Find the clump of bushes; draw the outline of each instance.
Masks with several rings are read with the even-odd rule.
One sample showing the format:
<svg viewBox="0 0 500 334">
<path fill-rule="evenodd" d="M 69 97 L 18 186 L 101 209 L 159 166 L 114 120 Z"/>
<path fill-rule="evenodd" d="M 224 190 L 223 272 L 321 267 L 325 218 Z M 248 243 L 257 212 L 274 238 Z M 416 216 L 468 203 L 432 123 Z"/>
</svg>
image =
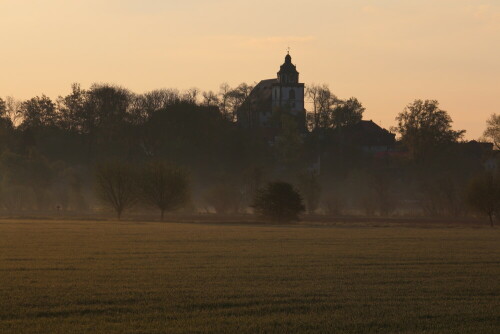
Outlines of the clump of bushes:
<svg viewBox="0 0 500 334">
<path fill-rule="evenodd" d="M 301 196 L 294 188 L 291 184 L 284 182 L 269 182 L 264 188 L 259 190 L 256 195 L 252 206 L 257 213 L 272 220 L 282 222 L 298 220 L 300 214 L 306 210 Z"/>
</svg>

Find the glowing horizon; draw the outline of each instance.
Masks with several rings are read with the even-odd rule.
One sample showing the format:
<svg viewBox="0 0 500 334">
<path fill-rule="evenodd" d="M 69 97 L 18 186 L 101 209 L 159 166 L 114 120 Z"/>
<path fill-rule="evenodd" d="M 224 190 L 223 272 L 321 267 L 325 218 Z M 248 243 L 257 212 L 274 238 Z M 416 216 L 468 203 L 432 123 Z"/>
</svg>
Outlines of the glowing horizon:
<svg viewBox="0 0 500 334">
<path fill-rule="evenodd" d="M 394 118 L 409 103 L 416 99 L 437 99 L 454 121 L 454 129 L 467 129 L 466 139 L 475 139 L 481 136 L 487 118 L 493 113 L 500 113 L 497 103 L 500 89 L 500 2 L 492 0 L 422 0 L 418 2 L 387 0 L 334 1 L 318 0 L 305 4 L 297 0 L 267 2 L 262 0 L 250 2 L 222 0 L 207 1 L 113 0 L 74 0 L 21 1 L 7 0 L 0 3 L 0 42 L 3 47 L 0 53 L 0 97 L 13 96 L 21 100 L 44 94 L 52 98 L 69 93 L 72 82 L 79 82 L 86 89 L 94 82 L 114 83 L 139 93 L 159 88 L 217 90 L 220 83 L 227 82 L 233 87 L 244 81 L 250 83 L 275 77 L 289 46 L 301 79 L 305 84 L 326 83 L 339 98 L 357 97 L 366 107 L 365 119 L 371 119 L 387 128 L 395 124 Z"/>
</svg>

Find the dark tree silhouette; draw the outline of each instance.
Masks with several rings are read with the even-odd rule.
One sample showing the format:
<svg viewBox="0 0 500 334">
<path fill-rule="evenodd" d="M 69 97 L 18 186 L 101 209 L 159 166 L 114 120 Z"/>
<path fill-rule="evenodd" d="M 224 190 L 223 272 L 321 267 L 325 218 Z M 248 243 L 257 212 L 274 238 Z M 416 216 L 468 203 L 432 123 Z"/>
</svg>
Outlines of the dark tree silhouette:
<svg viewBox="0 0 500 334">
<path fill-rule="evenodd" d="M 44 126 L 53 126 L 56 124 L 57 120 L 56 106 L 49 97 L 43 95 L 40 97 L 35 97 L 22 103 L 19 111 L 22 115 L 23 121 L 21 125 L 22 129 L 34 128 L 38 128 Z"/>
<path fill-rule="evenodd" d="M 85 105 L 87 97 L 87 92 L 81 88 L 81 87 L 77 82 L 71 85 L 72 93 L 64 97 L 59 97 L 58 101 L 60 118 L 59 122 L 61 127 L 69 131 L 73 131 L 77 133 L 85 133 L 88 122 L 85 121 Z"/>
<path fill-rule="evenodd" d="M 1 97 L 0 100 L 0 118 L 2 118 L 6 117 L 7 108 L 6 103 Z"/>
<path fill-rule="evenodd" d="M 332 115 L 332 111 L 335 105 L 339 100 L 330 90 L 326 84 L 320 85 L 313 84 L 308 86 L 306 91 L 306 95 L 312 103 L 313 109 L 309 116 L 308 124 L 311 129 L 324 129 L 329 128 L 333 126 Z"/>
<path fill-rule="evenodd" d="M 500 115 L 494 114 L 493 113 L 487 121 L 487 127 L 483 134 L 483 136 L 487 139 L 491 140 L 494 144 L 496 148 L 496 149 L 500 149 Z"/>
<path fill-rule="evenodd" d="M 140 185 L 140 191 L 141 199 L 147 204 L 155 207 L 159 209 L 161 214 L 161 220 L 163 220 L 165 212 L 174 210 L 179 208 L 186 203 L 189 197 L 188 188 L 188 180 L 186 172 L 182 169 L 167 164 L 163 162 L 151 162 L 142 169 Z"/>
<path fill-rule="evenodd" d="M 439 103 L 435 100 L 416 100 L 407 106 L 396 118 L 398 124 L 395 129 L 401 136 L 402 141 L 410 151 L 414 158 L 418 160 L 429 156 L 443 148 L 444 145 L 456 142 L 464 135 L 465 130 L 456 131 L 451 128 L 452 120 L 447 112 L 439 108 Z"/>
<path fill-rule="evenodd" d="M 271 182 L 263 189 L 259 190 L 255 198 L 252 206 L 256 212 L 270 219 L 278 221 L 288 221 L 297 220 L 300 213 L 306 210 L 305 209 L 302 199 L 299 193 L 295 190 L 291 184 L 284 182 Z"/>
<path fill-rule="evenodd" d="M 333 110 L 332 121 L 334 127 L 345 127 L 359 123 L 362 119 L 363 114 L 365 109 L 359 101 L 356 98 L 352 97 L 345 101 L 339 101 L 336 105 Z"/>
<path fill-rule="evenodd" d="M 124 211 L 133 207 L 138 201 L 138 194 L 136 180 L 137 179 L 136 172 L 133 168 L 124 163 L 114 162 L 108 162 L 97 167 L 96 176 L 96 189 L 98 197 L 102 203 L 113 208 L 117 215 L 120 220 Z"/>
</svg>

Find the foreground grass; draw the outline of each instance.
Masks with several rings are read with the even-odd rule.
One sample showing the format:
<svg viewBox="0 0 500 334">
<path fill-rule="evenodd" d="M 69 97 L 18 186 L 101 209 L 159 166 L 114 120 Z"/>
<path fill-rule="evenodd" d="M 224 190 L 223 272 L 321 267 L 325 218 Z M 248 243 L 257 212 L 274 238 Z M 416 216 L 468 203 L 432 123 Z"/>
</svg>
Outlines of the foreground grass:
<svg viewBox="0 0 500 334">
<path fill-rule="evenodd" d="M 0 333 L 396 333 L 500 333 L 500 230 L 485 228 L 339 227 L 210 225 L 114 222 L 0 221 Z"/>
</svg>

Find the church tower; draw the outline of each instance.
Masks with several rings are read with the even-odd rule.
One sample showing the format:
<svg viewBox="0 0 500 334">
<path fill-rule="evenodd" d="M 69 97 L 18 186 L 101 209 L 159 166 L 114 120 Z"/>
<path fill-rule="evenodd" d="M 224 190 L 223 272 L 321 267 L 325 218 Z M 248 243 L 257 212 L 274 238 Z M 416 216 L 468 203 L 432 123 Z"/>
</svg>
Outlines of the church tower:
<svg viewBox="0 0 500 334">
<path fill-rule="evenodd" d="M 272 93 L 272 103 L 273 109 L 279 108 L 288 111 L 297 116 L 301 116 L 301 114 L 305 112 L 304 105 L 304 84 L 299 82 L 299 73 L 293 63 L 292 65 L 292 59 L 289 53 L 285 56 L 285 63 L 281 65 L 280 70 L 277 74 L 277 82 L 273 84 Z"/>
<path fill-rule="evenodd" d="M 292 116 L 296 119 L 299 131 L 303 132 L 307 132 L 306 119 L 306 111 L 304 105 L 304 84 L 299 82 L 299 74 L 295 66 L 289 53 L 285 56 L 285 62 L 281 66 L 276 78 L 263 80 L 258 83 L 253 89 L 249 95 L 237 110 L 237 122 L 239 126 L 246 128 L 260 129 L 267 134 L 269 138 L 273 139 L 277 132 L 279 132 L 281 127 L 276 116 L 276 112 L 285 113 Z"/>
</svg>

